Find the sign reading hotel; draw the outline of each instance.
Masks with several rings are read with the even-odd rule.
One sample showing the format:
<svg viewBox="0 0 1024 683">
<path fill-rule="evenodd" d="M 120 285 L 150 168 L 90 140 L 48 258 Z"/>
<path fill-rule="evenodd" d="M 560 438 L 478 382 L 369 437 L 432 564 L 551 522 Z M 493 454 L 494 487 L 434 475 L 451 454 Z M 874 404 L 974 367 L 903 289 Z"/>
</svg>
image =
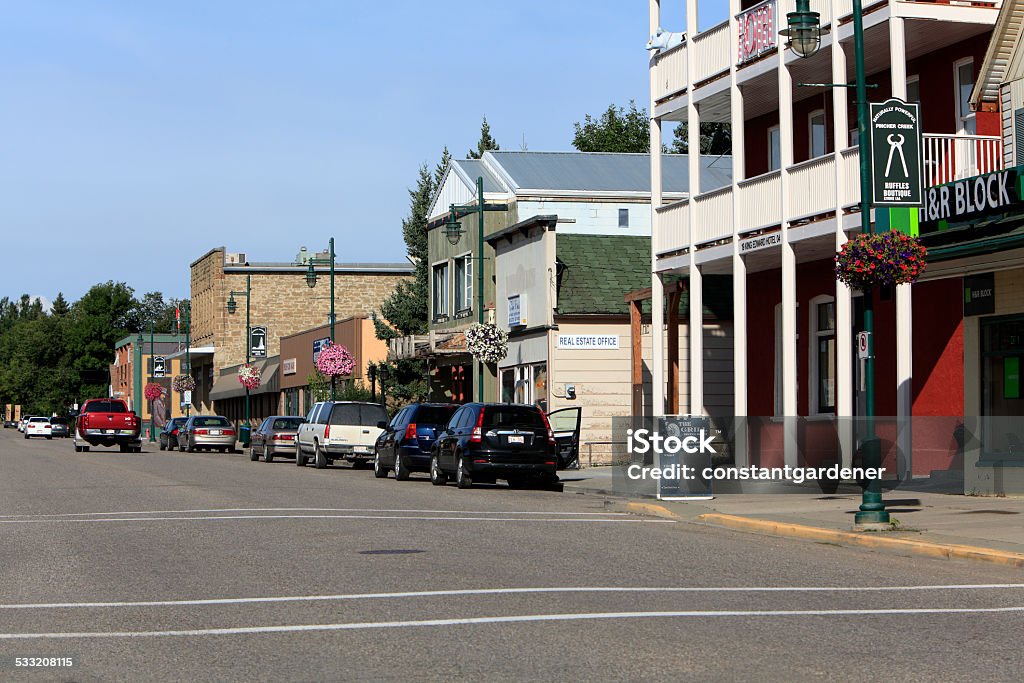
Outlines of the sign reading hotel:
<svg viewBox="0 0 1024 683">
<path fill-rule="evenodd" d="M 597 350 L 615 350 L 620 348 L 618 335 L 587 335 L 559 334 L 557 340 L 558 349 Z"/>
<path fill-rule="evenodd" d="M 737 15 L 738 39 L 738 63 L 745 63 L 777 49 L 776 36 L 777 32 L 776 23 L 776 0 L 766 0 Z"/>
<path fill-rule="evenodd" d="M 872 193 L 874 206 L 921 206 L 923 202 L 921 163 L 921 141 L 919 105 L 892 98 L 882 103 L 870 103 L 870 142 L 872 158 Z"/>
<path fill-rule="evenodd" d="M 782 236 L 781 232 L 777 232 L 745 239 L 740 241 L 739 246 L 739 250 L 741 254 L 747 253 L 777 246 L 782 245 Z"/>
</svg>

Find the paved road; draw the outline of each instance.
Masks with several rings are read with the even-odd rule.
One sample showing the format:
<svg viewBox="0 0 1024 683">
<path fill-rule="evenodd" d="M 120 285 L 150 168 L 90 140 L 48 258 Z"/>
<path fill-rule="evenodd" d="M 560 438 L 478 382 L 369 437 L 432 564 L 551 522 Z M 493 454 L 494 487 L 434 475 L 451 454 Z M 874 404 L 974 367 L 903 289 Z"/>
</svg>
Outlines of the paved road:
<svg viewBox="0 0 1024 683">
<path fill-rule="evenodd" d="M 13 430 L 0 431 L 0 667 L 0 680 L 274 680 L 780 680 L 1017 680 L 1024 665 L 1024 574 L 992 566 L 896 556 L 613 513 L 600 497 L 484 486 L 470 491 L 432 487 L 424 477 L 404 483 L 375 480 L 369 470 L 297 468 L 292 461 L 250 463 L 248 456 L 146 452 L 134 455 L 102 450 L 76 455 L 69 441 L 24 440 Z M 24 655 L 75 656 L 79 668 L 23 675 L 11 668 L 10 657 Z"/>
</svg>

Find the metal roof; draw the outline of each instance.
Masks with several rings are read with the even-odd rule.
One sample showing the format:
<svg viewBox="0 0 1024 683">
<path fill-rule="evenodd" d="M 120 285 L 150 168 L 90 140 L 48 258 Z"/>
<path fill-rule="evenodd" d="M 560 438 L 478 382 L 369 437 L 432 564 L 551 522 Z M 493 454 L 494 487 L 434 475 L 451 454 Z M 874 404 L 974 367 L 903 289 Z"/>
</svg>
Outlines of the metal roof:
<svg viewBox="0 0 1024 683">
<path fill-rule="evenodd" d="M 456 171 L 469 186 L 475 187 L 476 179 L 483 176 L 484 193 L 499 193 L 507 191 L 500 182 L 480 160 L 474 159 L 459 159 L 454 161 L 453 165 Z"/>
<path fill-rule="evenodd" d="M 650 193 L 650 154 L 570 152 L 487 151 L 484 156 L 485 165 L 494 166 L 513 193 L 529 191 L 616 193 Z M 732 157 L 702 155 L 700 159 L 702 192 L 731 184 Z M 688 193 L 688 155 L 666 154 L 662 156 L 663 192 Z"/>
</svg>

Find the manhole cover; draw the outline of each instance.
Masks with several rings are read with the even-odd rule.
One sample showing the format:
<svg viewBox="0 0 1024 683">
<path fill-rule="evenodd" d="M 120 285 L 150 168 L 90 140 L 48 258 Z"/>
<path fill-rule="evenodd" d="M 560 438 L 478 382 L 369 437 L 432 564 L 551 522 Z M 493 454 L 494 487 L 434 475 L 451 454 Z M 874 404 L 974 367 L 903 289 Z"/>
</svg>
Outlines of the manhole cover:
<svg viewBox="0 0 1024 683">
<path fill-rule="evenodd" d="M 981 509 L 977 510 L 972 510 L 966 511 L 962 514 L 995 514 L 1010 515 L 1021 514 L 1017 511 L 1006 510 L 992 509 Z"/>
<path fill-rule="evenodd" d="M 416 549 L 379 549 L 375 550 L 369 550 L 359 551 L 359 554 L 370 555 L 391 555 L 414 554 L 426 552 L 424 550 Z"/>
</svg>

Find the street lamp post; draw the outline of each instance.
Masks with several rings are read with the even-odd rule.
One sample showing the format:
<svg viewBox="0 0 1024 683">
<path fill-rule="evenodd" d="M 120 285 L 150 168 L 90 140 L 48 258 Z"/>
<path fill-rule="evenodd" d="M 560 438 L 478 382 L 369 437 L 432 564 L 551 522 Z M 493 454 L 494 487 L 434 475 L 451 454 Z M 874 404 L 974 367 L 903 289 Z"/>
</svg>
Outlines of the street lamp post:
<svg viewBox="0 0 1024 683">
<path fill-rule="evenodd" d="M 251 274 L 246 273 L 246 290 L 242 292 L 231 291 L 229 294 L 229 299 L 227 303 L 227 310 L 229 314 L 234 314 L 237 309 L 237 304 L 234 298 L 236 296 L 244 296 L 246 299 L 246 332 L 245 339 L 246 361 L 247 366 L 251 361 L 250 353 L 251 317 L 250 319 L 251 308 Z M 250 418 L 250 394 L 248 386 L 245 386 L 245 424 L 248 429 Z"/>
<path fill-rule="evenodd" d="M 862 230 L 868 234 L 875 232 L 871 220 L 871 177 L 866 76 L 865 72 L 862 0 L 852 0 L 854 34 L 855 84 L 857 112 L 860 182 L 860 205 Z M 873 307 L 874 289 L 864 291 L 864 329 L 868 338 L 867 357 L 864 364 L 865 394 L 865 435 L 861 445 L 863 468 L 876 468 L 880 466 L 880 445 L 875 432 L 875 413 Z M 809 10 L 809 0 L 797 0 L 796 11 L 787 14 L 788 28 L 780 32 L 789 38 L 789 44 L 800 57 L 810 57 L 816 52 L 820 44 L 819 14 Z M 882 499 L 880 481 L 876 478 L 870 480 L 862 495 L 862 501 L 854 522 L 859 526 L 888 524 L 890 519 Z M 849 87 L 846 83 L 829 85 L 836 87 Z"/>
<path fill-rule="evenodd" d="M 150 375 L 149 382 L 152 383 L 155 376 L 155 328 L 154 321 L 150 321 Z M 151 443 L 155 442 L 155 437 L 154 433 L 155 429 L 155 401 L 150 401 L 150 418 L 151 416 L 149 435 L 149 440 Z"/>
<path fill-rule="evenodd" d="M 335 328 L 335 241 L 332 236 L 329 240 L 329 255 L 328 259 L 313 257 L 308 257 L 308 269 L 305 277 L 308 287 L 315 288 L 317 281 L 317 276 L 314 265 L 328 264 L 330 269 L 330 338 L 332 345 L 336 342 Z M 331 401 L 335 400 L 336 394 L 336 387 L 335 378 L 331 376 Z"/>
<path fill-rule="evenodd" d="M 464 232 L 459 222 L 460 218 L 473 214 L 477 214 L 478 232 L 478 255 L 472 258 L 478 262 L 477 271 L 477 292 L 478 323 L 484 322 L 484 241 L 485 211 L 505 211 L 507 207 L 495 204 L 487 205 L 484 200 L 483 177 L 478 177 L 476 182 L 477 200 L 474 204 L 464 205 L 451 204 L 448 218 L 445 221 L 445 234 L 450 244 L 456 245 Z M 484 400 L 483 380 L 484 374 L 484 366 L 482 361 L 477 361 L 476 366 L 478 370 L 477 395 L 480 402 Z"/>
<path fill-rule="evenodd" d="M 190 302 L 185 305 L 185 327 L 186 337 L 185 370 L 183 374 L 191 376 L 190 353 Z M 186 417 L 190 416 L 191 399 L 185 405 Z"/>
</svg>

